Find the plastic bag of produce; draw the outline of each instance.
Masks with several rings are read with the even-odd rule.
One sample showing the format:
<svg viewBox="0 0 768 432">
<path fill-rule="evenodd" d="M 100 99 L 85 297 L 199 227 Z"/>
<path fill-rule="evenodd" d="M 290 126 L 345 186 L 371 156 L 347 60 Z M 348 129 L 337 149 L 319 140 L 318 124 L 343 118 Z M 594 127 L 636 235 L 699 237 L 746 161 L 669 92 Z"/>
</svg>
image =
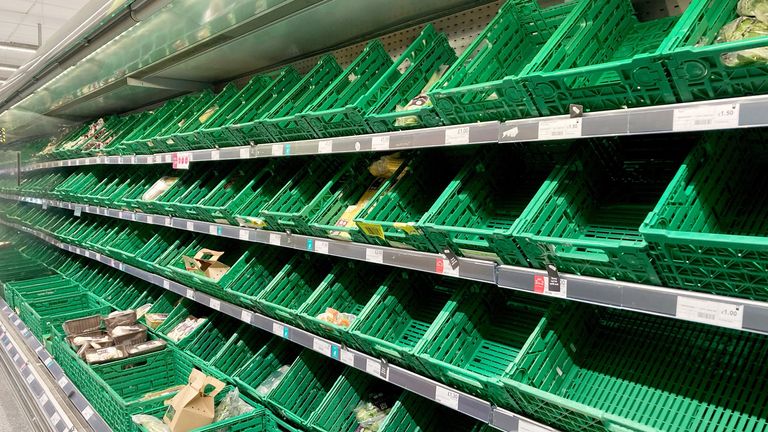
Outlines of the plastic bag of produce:
<svg viewBox="0 0 768 432">
<path fill-rule="evenodd" d="M 739 0 L 737 7 L 737 12 L 740 16 L 747 17 L 754 17 L 763 22 L 768 23 L 768 0 Z"/>
<path fill-rule="evenodd" d="M 162 420 L 152 416 L 143 414 L 138 414 L 131 417 L 132 421 L 137 425 L 141 426 L 145 429 L 150 432 L 170 432 L 170 429 Z"/>
<path fill-rule="evenodd" d="M 290 368 L 290 365 L 283 365 L 277 370 L 273 372 L 257 387 L 256 391 L 259 395 L 264 396 L 268 395 L 281 381 Z"/>
<path fill-rule="evenodd" d="M 379 430 L 381 423 L 383 423 L 390 411 L 391 407 L 385 398 L 383 394 L 374 394 L 369 396 L 367 401 L 361 401 L 354 410 L 355 415 L 358 422 L 359 426 L 356 430 L 358 432 L 375 432 Z"/>
<path fill-rule="evenodd" d="M 716 43 L 732 42 L 757 37 L 768 36 L 768 24 L 751 17 L 740 17 L 725 25 L 721 30 L 716 40 Z M 741 66 L 757 62 L 768 62 L 768 47 L 757 48 L 727 53 L 725 53 L 720 57 L 724 64 L 731 67 Z"/>
<path fill-rule="evenodd" d="M 235 388 L 226 394 L 219 404 L 215 407 L 214 423 L 236 417 L 249 412 L 254 409 L 240 398 L 239 389 Z"/>
</svg>

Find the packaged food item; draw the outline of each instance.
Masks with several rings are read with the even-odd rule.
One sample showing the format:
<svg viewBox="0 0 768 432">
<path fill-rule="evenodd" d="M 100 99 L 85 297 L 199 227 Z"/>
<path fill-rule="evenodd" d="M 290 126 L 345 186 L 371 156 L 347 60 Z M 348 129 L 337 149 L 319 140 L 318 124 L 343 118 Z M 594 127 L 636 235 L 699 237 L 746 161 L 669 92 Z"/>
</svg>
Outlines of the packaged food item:
<svg viewBox="0 0 768 432">
<path fill-rule="evenodd" d="M 201 115 L 200 115 L 198 119 L 201 124 L 206 122 L 218 109 L 219 108 L 216 104 L 214 106 L 208 109 Z"/>
<path fill-rule="evenodd" d="M 737 12 L 740 16 L 747 17 L 753 17 L 763 22 L 768 23 L 768 0 L 739 0 L 737 7 Z"/>
<path fill-rule="evenodd" d="M 768 35 L 768 24 L 752 17 L 740 17 L 724 26 L 721 30 L 716 40 L 716 43 L 731 42 Z M 721 59 L 724 64 L 731 67 L 741 66 L 757 62 L 768 62 L 768 47 L 760 47 L 756 48 L 721 54 Z"/>
<path fill-rule="evenodd" d="M 214 281 L 218 281 L 229 271 L 230 267 L 223 263 L 219 262 L 220 257 L 225 253 L 222 251 L 216 251 L 204 248 L 199 250 L 194 257 L 182 256 L 182 261 L 184 262 L 185 268 L 188 271 L 206 276 Z"/>
<path fill-rule="evenodd" d="M 347 313 L 342 313 L 332 308 L 327 308 L 325 311 L 317 316 L 317 319 L 319 319 L 341 327 L 349 327 L 353 323 L 356 318 L 356 315 Z"/>
<path fill-rule="evenodd" d="M 152 329 L 156 329 L 167 319 L 168 315 L 167 313 L 147 313 L 145 316 L 145 321 L 148 327 Z"/>
<path fill-rule="evenodd" d="M 152 187 L 143 194 L 141 199 L 144 201 L 153 201 L 161 195 L 177 182 L 179 178 L 177 177 L 164 176 L 155 182 Z"/>
<path fill-rule="evenodd" d="M 288 365 L 283 365 L 277 370 L 273 372 L 257 387 L 256 391 L 259 395 L 264 396 L 268 395 L 282 380 L 284 376 L 288 371 L 291 367 Z"/>
<path fill-rule="evenodd" d="M 92 315 L 89 316 L 65 321 L 62 325 L 62 328 L 67 336 L 77 336 L 89 333 L 97 332 L 101 330 L 102 319 L 100 315 Z"/>
<path fill-rule="evenodd" d="M 123 359 L 128 357 L 128 353 L 122 347 L 116 346 L 104 348 L 94 350 L 86 350 L 85 355 L 85 361 L 90 364 L 96 364 L 105 363 L 111 361 Z"/>
<path fill-rule="evenodd" d="M 369 167 L 369 171 L 373 176 L 384 179 L 390 178 L 400 167 L 404 161 L 404 160 L 399 152 L 390 155 L 386 155 L 373 162 Z"/>
<path fill-rule="evenodd" d="M 169 332 L 167 336 L 170 339 L 175 342 L 179 342 L 185 338 L 195 330 L 199 326 L 206 322 L 207 318 L 197 318 L 190 316 L 180 323 Z"/>
<path fill-rule="evenodd" d="M 214 423 L 236 417 L 249 412 L 253 410 L 253 408 L 241 399 L 240 396 L 239 390 L 236 386 L 234 389 L 228 392 L 216 407 L 213 421 Z"/>
<path fill-rule="evenodd" d="M 188 379 L 188 383 L 171 399 L 168 409 L 165 414 L 163 420 L 170 428 L 172 432 L 184 432 L 211 424 L 215 416 L 214 398 L 225 387 L 225 383 L 215 378 L 206 375 L 197 369 L 193 369 Z"/>
<path fill-rule="evenodd" d="M 354 410 L 355 415 L 359 425 L 355 432 L 375 432 L 379 430 L 380 426 L 385 420 L 391 409 L 391 405 L 387 400 L 384 394 L 378 393 L 369 396 L 367 401 L 361 401 Z"/>
<path fill-rule="evenodd" d="M 396 106 L 396 112 L 408 111 L 424 107 L 432 106 L 432 103 L 427 93 L 432 87 L 442 76 L 448 70 L 448 65 L 441 65 L 439 69 L 433 74 L 417 96 L 404 106 Z M 410 127 L 417 126 L 421 123 L 417 116 L 405 116 L 399 118 L 395 121 L 395 125 L 399 127 Z"/>
<path fill-rule="evenodd" d="M 153 305 L 152 303 L 148 303 L 141 306 L 139 306 L 136 310 L 136 318 L 137 320 L 144 316 L 151 308 Z"/>
<path fill-rule="evenodd" d="M 113 339 L 109 335 L 103 334 L 105 335 L 89 336 L 76 336 L 71 339 L 72 345 L 79 347 L 85 345 L 91 346 L 96 348 L 100 348 L 109 345 L 113 344 Z"/>
<path fill-rule="evenodd" d="M 137 425 L 141 426 L 149 432 L 170 432 L 170 428 L 160 419 L 157 418 L 150 415 L 138 414 L 131 417 L 132 421 Z"/>
<path fill-rule="evenodd" d="M 167 345 L 165 341 L 161 340 L 152 340 L 146 342 L 127 347 L 127 351 L 130 356 L 135 356 L 149 353 L 159 351 L 166 348 Z"/>
<path fill-rule="evenodd" d="M 121 326 L 132 325 L 136 323 L 137 319 L 137 313 L 133 310 L 126 310 L 122 311 L 115 311 L 109 314 L 104 320 L 105 325 L 108 330 L 114 329 L 116 327 Z"/>
<path fill-rule="evenodd" d="M 140 324 L 136 324 L 128 326 L 119 326 L 109 331 L 109 335 L 113 338 L 115 345 L 122 345 L 129 346 L 143 343 L 147 341 L 147 327 Z"/>
<path fill-rule="evenodd" d="M 177 385 L 172 387 L 161 390 L 144 394 L 141 399 L 142 401 L 154 399 L 160 397 L 167 396 L 177 392 L 186 385 Z"/>
</svg>

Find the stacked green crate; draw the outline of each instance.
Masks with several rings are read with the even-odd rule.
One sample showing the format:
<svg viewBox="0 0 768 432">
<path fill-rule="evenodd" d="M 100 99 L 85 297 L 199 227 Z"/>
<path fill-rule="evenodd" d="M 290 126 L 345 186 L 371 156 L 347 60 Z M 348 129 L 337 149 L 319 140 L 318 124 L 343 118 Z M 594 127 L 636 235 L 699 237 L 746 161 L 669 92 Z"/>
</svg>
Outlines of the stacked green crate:
<svg viewBox="0 0 768 432">
<path fill-rule="evenodd" d="M 170 122 L 182 112 L 191 103 L 193 96 L 187 95 L 164 102 L 163 105 L 154 110 L 149 112 L 144 121 L 137 125 L 132 133 L 125 137 L 123 141 L 124 153 L 129 154 L 142 154 L 153 148 L 152 144 L 146 140 L 156 135 L 159 130 Z"/>
<path fill-rule="evenodd" d="M 459 432 L 489 432 L 495 430 L 489 425 L 422 397 L 410 392 L 404 392 L 401 397 L 396 403 L 379 429 L 380 432 L 392 432 L 413 431 L 436 432 L 454 431 Z"/>
<path fill-rule="evenodd" d="M 757 130 L 743 133 L 720 133 L 706 136 L 683 163 L 652 212 L 648 214 L 640 230 L 644 239 L 649 243 L 654 263 L 665 285 L 671 287 L 764 301 L 768 299 L 768 293 L 765 266 L 768 261 L 766 246 L 768 202 L 762 193 L 768 185 L 762 171 L 768 164 L 768 150 L 763 132 Z"/>
<path fill-rule="evenodd" d="M 301 114 L 307 111 L 316 103 L 321 95 L 343 71 L 332 56 L 328 55 L 321 58 L 317 65 L 294 86 L 279 102 L 275 104 L 273 109 L 263 116 L 253 129 L 243 137 L 248 142 L 256 143 L 274 141 L 288 141 L 314 138 L 315 134 L 306 122 L 301 118 Z"/>
<path fill-rule="evenodd" d="M 132 189 L 136 183 L 141 182 L 145 177 L 147 170 L 141 168 L 137 170 L 133 168 L 125 170 L 118 171 L 114 182 L 108 186 L 103 188 L 96 194 L 92 196 L 92 202 L 97 205 L 108 207 L 119 207 L 119 203 L 122 197 Z"/>
<path fill-rule="evenodd" d="M 286 94 L 294 88 L 302 79 L 295 69 L 289 66 L 280 70 L 271 83 L 263 88 L 259 86 L 254 89 L 247 88 L 251 91 L 239 108 L 225 119 L 219 120 L 216 127 L 205 129 L 202 133 L 203 139 L 221 145 L 239 145 L 243 146 L 269 142 L 271 138 L 260 122 L 280 104 Z"/>
<path fill-rule="evenodd" d="M 575 1 L 559 4 L 543 9 L 538 2 L 525 0 L 510 0 L 505 3 L 483 32 L 477 36 L 455 63 L 431 89 L 429 96 L 441 118 L 448 124 L 472 123 L 477 121 L 502 120 L 536 116 L 538 111 L 524 88 L 512 78 L 524 74 L 528 66 L 579 2 Z"/>
<path fill-rule="evenodd" d="M 106 177 L 115 171 L 111 168 L 106 166 L 99 166 L 95 167 L 84 167 L 74 172 L 50 192 L 51 196 L 59 199 L 82 203 L 83 201 L 80 197 L 80 195 L 89 191 L 101 182 Z"/>
<path fill-rule="evenodd" d="M 151 207 L 158 213 L 181 217 L 188 217 L 191 209 L 195 207 L 198 202 L 203 199 L 219 185 L 222 179 L 235 168 L 237 162 L 220 162 L 202 165 L 200 170 L 191 171 L 180 176 L 178 181 L 152 202 Z M 191 214 L 195 214 L 192 209 Z"/>
<path fill-rule="evenodd" d="M 264 348 L 273 337 L 268 333 L 254 327 L 248 324 L 242 324 L 232 335 L 228 341 L 210 361 L 210 365 L 212 369 L 217 371 L 230 380 L 234 380 L 238 376 L 237 372 L 242 368 Z"/>
<path fill-rule="evenodd" d="M 32 333 L 41 340 L 50 333 L 50 326 L 56 327 L 68 320 L 93 315 L 105 315 L 111 312 L 112 308 L 100 299 L 89 293 L 81 292 L 74 295 L 43 298 L 25 302 L 20 305 L 20 317 L 27 325 Z"/>
<path fill-rule="evenodd" d="M 124 230 L 118 233 L 106 247 L 105 254 L 126 264 L 134 266 L 139 266 L 140 262 L 136 256 L 156 235 L 157 228 L 143 224 L 132 223 L 125 226 Z"/>
<path fill-rule="evenodd" d="M 136 260 L 137 266 L 151 272 L 165 275 L 168 278 L 172 270 L 164 266 L 169 260 L 166 255 L 171 255 L 171 260 L 174 261 L 180 257 L 181 248 L 189 243 L 194 235 L 187 233 L 179 233 L 178 231 L 169 229 L 157 229 L 155 235 L 136 252 L 132 257 Z"/>
<path fill-rule="evenodd" d="M 111 135 L 111 139 L 102 149 L 92 152 L 93 154 L 116 155 L 122 155 L 125 151 L 125 147 L 123 146 L 123 142 L 129 135 L 133 133 L 135 129 L 144 123 L 151 114 L 151 113 L 147 111 L 137 113 L 126 116 L 124 121 L 121 125 L 120 129 L 116 131 Z"/>
<path fill-rule="evenodd" d="M 144 142 L 145 146 L 144 153 L 154 153 L 175 150 L 175 142 L 167 136 L 173 135 L 183 128 L 187 123 L 197 121 L 197 113 L 204 107 L 208 105 L 215 96 L 212 91 L 207 89 L 201 92 L 194 94 L 189 97 L 189 102 L 180 110 L 175 112 L 173 117 L 167 118 L 166 123 L 157 128 L 153 129 L 151 135 L 147 136 Z"/>
<path fill-rule="evenodd" d="M 259 180 L 250 185 L 247 199 L 245 199 L 243 203 L 234 213 L 235 219 L 239 225 L 256 228 L 268 228 L 277 229 L 277 227 L 268 226 L 267 222 L 261 217 L 261 212 L 265 207 L 280 191 L 283 185 L 304 165 L 304 161 L 299 158 L 284 158 L 273 160 L 269 166 L 269 172 L 259 176 Z"/>
<path fill-rule="evenodd" d="M 283 185 L 279 192 L 264 206 L 260 213 L 268 226 L 277 228 L 295 233 L 310 235 L 314 231 L 309 227 L 310 222 L 320 210 L 326 207 L 332 202 L 337 202 L 345 198 L 343 194 L 352 187 L 359 183 L 360 178 L 368 178 L 360 175 L 367 166 L 367 160 L 356 156 L 347 157 L 343 156 L 315 156 L 306 161 L 305 165 Z"/>
<path fill-rule="evenodd" d="M 317 99 L 301 116 L 319 137 L 330 137 L 344 135 L 364 134 L 370 132 L 363 117 L 372 104 L 377 101 L 377 97 L 382 94 L 394 84 L 400 75 L 398 68 L 404 66 L 403 61 L 395 66 L 379 40 L 374 40 L 365 47 L 362 52 L 324 91 Z"/>
<path fill-rule="evenodd" d="M 205 104 L 199 107 L 197 112 L 192 114 L 180 128 L 174 132 L 165 135 L 159 138 L 160 141 L 164 140 L 169 143 L 169 150 L 173 151 L 186 150 L 193 150 L 207 147 L 206 143 L 197 138 L 196 131 L 202 128 L 218 110 L 227 105 L 233 98 L 237 97 L 238 92 L 234 84 L 230 83 L 223 88 L 223 90 Z"/>
<path fill-rule="evenodd" d="M 356 224 L 363 232 L 370 243 L 434 252 L 437 250 L 421 230 L 417 228 L 417 224 L 472 155 L 474 150 L 466 149 L 462 150 L 453 149 L 433 151 L 420 151 L 410 160 L 402 165 L 379 189 L 354 220 Z"/>
<path fill-rule="evenodd" d="M 375 94 L 367 94 L 370 98 L 365 120 L 370 130 L 375 133 L 419 127 L 429 127 L 440 126 L 442 122 L 430 102 L 425 102 L 422 96 L 433 87 L 439 78 L 456 60 L 456 55 L 444 34 L 436 32 L 431 24 L 428 24 L 421 33 L 394 64 L 392 68 L 399 71 L 403 69 L 402 74 L 398 74 L 396 82 L 389 86 L 377 89 Z"/>
<path fill-rule="evenodd" d="M 553 171 L 518 220 L 513 234 L 526 256 L 535 267 L 543 268 L 548 264 L 554 265 L 559 271 L 605 278 L 658 285 L 660 281 L 650 261 L 648 246 L 638 230 L 643 220 L 656 203 L 683 160 L 689 147 L 684 139 L 670 147 L 666 139 L 634 137 L 630 139 L 605 139 L 586 142 L 576 148 L 571 159 Z"/>
<path fill-rule="evenodd" d="M 244 324 L 239 321 L 222 314 L 214 313 L 209 318 L 194 335 L 186 338 L 178 343 L 177 347 L 182 350 L 185 355 L 189 356 L 195 365 L 211 369 L 216 377 L 220 379 L 227 379 L 227 376 L 223 375 L 213 368 L 213 361 L 227 344 L 241 328 Z"/>
<path fill-rule="evenodd" d="M 99 230 L 94 232 L 93 235 L 84 242 L 85 246 L 94 251 L 106 254 L 108 246 L 111 245 L 114 240 L 124 233 L 127 228 L 132 225 L 129 222 L 120 220 L 110 220 L 99 228 Z"/>
<path fill-rule="evenodd" d="M 137 183 L 137 187 L 129 189 L 121 200 L 126 207 L 146 213 L 153 214 L 162 214 L 166 213 L 158 200 L 167 199 L 186 190 L 182 188 L 194 179 L 196 174 L 191 171 L 180 173 L 176 171 L 164 169 L 159 169 L 154 176 L 148 177 L 142 181 Z"/>
<path fill-rule="evenodd" d="M 19 280 L 8 281 L 3 283 L 4 297 L 8 305 L 12 308 L 19 307 L 24 301 L 33 301 L 40 298 L 59 296 L 66 296 L 76 294 L 80 292 L 82 288 L 79 284 L 56 273 L 55 275 Z"/>
<path fill-rule="evenodd" d="M 112 197 L 112 202 L 110 207 L 135 211 L 145 211 L 140 202 L 144 196 L 157 181 L 165 176 L 173 176 L 172 170 L 166 166 L 157 166 L 149 165 L 147 166 L 135 166 L 130 170 L 136 174 L 131 179 L 124 190 Z"/>
<path fill-rule="evenodd" d="M 499 405 L 518 409 L 502 383 L 502 378 L 510 378 L 519 365 L 519 354 L 524 351 L 535 331 L 546 322 L 547 310 L 552 308 L 554 313 L 558 312 L 547 299 L 530 295 L 526 295 L 488 285 L 477 284 L 456 291 L 428 330 L 417 354 L 430 374 L 444 383 L 470 393 Z"/>
<path fill-rule="evenodd" d="M 285 370 L 293 365 L 303 349 L 294 343 L 273 336 L 231 376 L 235 383 L 245 392 L 260 401 L 265 401 L 273 390 L 275 385 L 284 377 Z"/>
<path fill-rule="evenodd" d="M 243 264 L 243 271 L 224 288 L 227 298 L 231 298 L 235 302 L 246 307 L 257 309 L 261 306 L 257 301 L 259 295 L 281 271 L 295 253 L 288 249 L 256 244 Z"/>
<path fill-rule="evenodd" d="M 440 252 L 447 249 L 460 256 L 490 260 L 513 265 L 528 266 L 528 262 L 511 237 L 516 222 L 554 167 L 555 163 L 539 145 L 535 147 L 516 147 L 502 150 L 482 152 L 454 178 L 417 225 Z"/>
</svg>

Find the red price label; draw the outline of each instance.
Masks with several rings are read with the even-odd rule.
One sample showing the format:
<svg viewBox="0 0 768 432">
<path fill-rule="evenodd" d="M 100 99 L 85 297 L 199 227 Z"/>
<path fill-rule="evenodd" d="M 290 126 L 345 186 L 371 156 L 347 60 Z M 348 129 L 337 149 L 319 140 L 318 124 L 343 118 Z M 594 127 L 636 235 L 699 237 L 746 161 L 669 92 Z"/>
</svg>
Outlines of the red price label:
<svg viewBox="0 0 768 432">
<path fill-rule="evenodd" d="M 444 269 L 444 260 L 441 258 L 437 258 L 436 261 L 436 273 L 441 274 L 443 273 Z"/>
<path fill-rule="evenodd" d="M 172 156 L 172 165 L 173 169 L 189 169 L 190 159 L 190 153 L 174 153 Z"/>
<path fill-rule="evenodd" d="M 534 278 L 534 292 L 539 293 L 544 293 L 546 283 L 545 276 L 541 275 L 535 275 Z"/>
</svg>

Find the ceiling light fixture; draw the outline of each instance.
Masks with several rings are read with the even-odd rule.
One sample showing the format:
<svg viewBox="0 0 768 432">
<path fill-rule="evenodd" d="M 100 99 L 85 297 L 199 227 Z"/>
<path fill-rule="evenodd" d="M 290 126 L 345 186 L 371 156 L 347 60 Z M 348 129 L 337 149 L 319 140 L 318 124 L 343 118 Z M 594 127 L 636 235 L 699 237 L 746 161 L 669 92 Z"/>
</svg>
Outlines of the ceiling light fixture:
<svg viewBox="0 0 768 432">
<path fill-rule="evenodd" d="M 0 49 L 11 50 L 15 51 L 31 53 L 35 53 L 40 47 L 37 45 L 28 44 L 15 42 L 0 42 Z"/>
</svg>

